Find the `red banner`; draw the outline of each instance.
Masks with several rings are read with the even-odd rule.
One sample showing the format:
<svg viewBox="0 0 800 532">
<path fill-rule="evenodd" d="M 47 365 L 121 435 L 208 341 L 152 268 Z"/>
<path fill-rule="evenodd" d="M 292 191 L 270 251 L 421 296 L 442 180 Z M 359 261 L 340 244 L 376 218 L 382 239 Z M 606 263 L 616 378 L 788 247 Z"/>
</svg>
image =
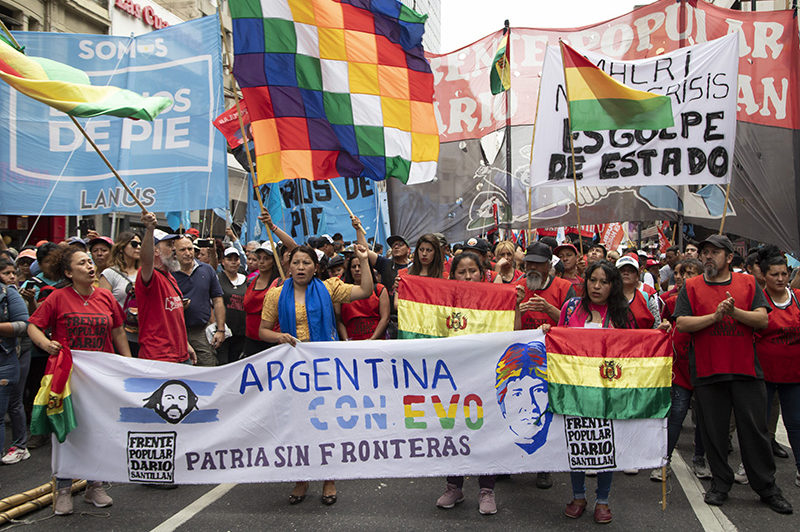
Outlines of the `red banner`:
<svg viewBox="0 0 800 532">
<path fill-rule="evenodd" d="M 600 24 L 574 29 L 546 29 L 514 28 L 510 45 L 512 49 L 511 104 L 513 125 L 531 124 L 534 119 L 544 51 L 547 45 L 556 45 L 561 37 L 579 50 L 596 51 L 612 58 L 629 60 L 653 56 L 688 45 L 709 41 L 732 32 L 740 32 L 740 52 L 738 108 L 737 120 L 758 124 L 797 129 L 800 124 L 800 105 L 796 90 L 800 83 L 800 67 L 797 63 L 798 31 L 792 11 L 733 12 L 698 0 L 662 0 Z M 489 85 L 489 69 L 502 32 L 498 31 L 458 51 L 440 55 L 429 55 L 435 82 L 435 103 L 441 142 L 475 138 L 505 126 L 505 93 L 493 97 Z"/>
</svg>

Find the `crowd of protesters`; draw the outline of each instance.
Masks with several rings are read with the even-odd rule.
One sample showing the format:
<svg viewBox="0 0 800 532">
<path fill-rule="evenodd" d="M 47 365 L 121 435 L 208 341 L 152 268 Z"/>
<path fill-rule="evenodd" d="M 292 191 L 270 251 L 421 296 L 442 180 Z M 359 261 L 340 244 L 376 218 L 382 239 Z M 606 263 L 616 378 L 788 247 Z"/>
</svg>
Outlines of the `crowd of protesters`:
<svg viewBox="0 0 800 532">
<path fill-rule="evenodd" d="M 789 453 L 775 441 L 776 426 L 781 412 L 797 468 L 795 484 L 800 488 L 800 276 L 793 277 L 784 254 L 774 246 L 755 247 L 745 258 L 737 255 L 728 237 L 717 235 L 658 253 L 654 248 L 608 250 L 595 240 L 542 238 L 523 249 L 516 241 L 475 238 L 450 246 L 442 233 L 424 233 L 412 248 L 402 235 L 389 236 L 385 255 L 380 246 L 368 246 L 358 218 L 351 219 L 358 239 L 346 244 L 340 234 L 312 237 L 300 245 L 265 214 L 261 218 L 275 239 L 241 245 L 229 227 L 224 239 L 203 239 L 195 228 L 178 235 L 157 229 L 157 216 L 146 212 L 141 219 L 142 231 L 124 231 L 112 239 L 92 232 L 86 240 L 74 236 L 61 243 L 43 241 L 17 251 L 0 244 L 0 414 L 10 417 L 11 441 L 1 460 L 9 466 L 30 458 L 30 449 L 49 444 L 47 437 L 27 435 L 31 408 L 48 357 L 57 354 L 62 346 L 162 361 L 210 366 L 235 362 L 283 342 L 392 339 L 397 336 L 397 289 L 402 275 L 515 285 L 517 296 L 516 329 L 547 329 L 554 327 L 658 329 L 671 336 L 674 351 L 672 405 L 668 419 L 667 461 L 671 460 L 685 417 L 691 408 L 695 427 L 692 470 L 699 479 L 712 480 L 704 498 L 708 505 L 723 505 L 733 483 L 749 484 L 765 504 L 778 513 L 792 513 L 792 507 L 775 484 L 775 457 L 789 459 Z M 613 520 L 609 504 L 613 472 L 598 473 L 594 517 L 598 524 Z M 572 472 L 572 498 L 563 513 L 577 519 L 587 510 L 586 473 Z M 436 505 L 446 510 L 463 501 L 464 477 L 450 476 Z M 479 511 L 486 516 L 496 513 L 495 476 L 480 476 Z M 71 479 L 56 479 L 55 514 L 72 514 Z M 99 479 L 89 483 L 84 500 L 101 508 L 113 503 Z M 737 434 L 743 462 L 734 470 L 728 462 L 733 433 Z M 298 481 L 288 497 L 291 505 L 304 501 L 309 484 Z M 337 495 L 333 479 L 323 484 L 322 503 L 335 504 Z M 549 473 L 538 473 L 536 485 L 544 490 L 554 485 Z M 65 315 L 71 320 L 91 317 L 91 327 L 67 327 Z M 649 474 L 657 482 L 672 474 L 670 465 Z M 0 443 L 5 443 L 5 423 L 0 423 Z"/>
</svg>

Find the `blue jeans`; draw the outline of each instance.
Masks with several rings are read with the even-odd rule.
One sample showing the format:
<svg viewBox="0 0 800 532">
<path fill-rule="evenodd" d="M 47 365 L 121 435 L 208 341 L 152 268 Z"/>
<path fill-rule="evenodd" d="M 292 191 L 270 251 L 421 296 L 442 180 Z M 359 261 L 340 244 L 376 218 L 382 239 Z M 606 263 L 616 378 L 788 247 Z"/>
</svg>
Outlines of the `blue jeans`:
<svg viewBox="0 0 800 532">
<path fill-rule="evenodd" d="M 14 388 L 19 379 L 19 361 L 15 352 L 7 355 L 0 355 L 0 451 L 2 451 L 5 443 L 5 427 L 4 418 L 8 408 L 12 394 Z"/>
<path fill-rule="evenodd" d="M 23 402 L 23 395 L 31 361 L 30 342 L 26 337 L 27 343 L 20 344 L 23 350 L 19 360 L 19 378 L 16 384 L 12 388 L 8 408 L 8 413 L 11 421 L 12 439 L 11 447 L 26 448 L 28 439 L 27 426 L 27 420 Z"/>
<path fill-rule="evenodd" d="M 690 406 L 693 392 L 680 386 L 673 384 L 671 390 L 671 406 L 668 418 L 668 439 L 667 458 L 670 460 L 679 438 L 683 423 Z M 699 421 L 695 427 L 695 443 L 694 458 L 704 457 L 705 453 L 699 428 Z"/>
<path fill-rule="evenodd" d="M 606 471 L 604 472 L 599 472 L 597 476 L 596 504 L 608 504 L 612 480 L 614 472 Z M 574 499 L 586 499 L 585 472 L 571 472 L 570 475 Z"/>
<path fill-rule="evenodd" d="M 786 429 L 789 441 L 791 447 L 795 458 L 796 468 L 800 473 L 800 383 L 773 383 L 767 382 L 767 416 L 769 417 L 770 406 L 772 402 L 773 394 L 777 391 L 780 402 L 784 425 Z"/>
</svg>

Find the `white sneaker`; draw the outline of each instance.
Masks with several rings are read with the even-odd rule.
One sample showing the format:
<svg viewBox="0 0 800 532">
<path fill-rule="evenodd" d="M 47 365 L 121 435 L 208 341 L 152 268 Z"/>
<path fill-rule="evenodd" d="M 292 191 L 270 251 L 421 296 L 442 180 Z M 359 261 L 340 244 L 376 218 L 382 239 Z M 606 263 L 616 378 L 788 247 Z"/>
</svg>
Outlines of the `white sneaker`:
<svg viewBox="0 0 800 532">
<path fill-rule="evenodd" d="M 1 459 L 2 463 L 8 465 L 15 464 L 21 461 L 26 460 L 30 458 L 30 452 L 25 448 L 21 448 L 14 446 L 9 449 L 9 450 Z"/>
<path fill-rule="evenodd" d="M 734 475 L 734 480 L 736 483 L 745 485 L 749 483 L 746 473 L 744 469 L 743 464 L 740 463 L 737 470 Z"/>
<path fill-rule="evenodd" d="M 658 482 L 662 481 L 662 468 L 657 468 L 652 470 L 650 476 L 650 480 Z M 670 478 L 672 474 L 671 466 L 667 464 L 666 469 L 666 478 Z"/>
</svg>

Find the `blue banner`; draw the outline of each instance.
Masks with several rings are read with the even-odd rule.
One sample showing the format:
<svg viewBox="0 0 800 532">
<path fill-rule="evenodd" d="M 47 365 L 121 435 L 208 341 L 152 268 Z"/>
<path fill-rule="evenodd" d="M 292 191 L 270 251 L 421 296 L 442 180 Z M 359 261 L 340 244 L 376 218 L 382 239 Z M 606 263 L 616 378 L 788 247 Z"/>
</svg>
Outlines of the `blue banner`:
<svg viewBox="0 0 800 532">
<path fill-rule="evenodd" d="M 279 183 L 260 186 L 263 202 L 276 224 L 288 233 L 299 243 L 303 243 L 311 236 L 341 233 L 345 241 L 354 241 L 357 235 L 351 224 L 348 212 L 331 188 L 328 180 L 312 181 L 298 179 L 296 180 L 284 180 Z M 378 223 L 377 194 L 374 181 L 363 177 L 353 178 L 340 178 L 330 180 L 343 197 L 352 211 L 360 218 L 369 240 L 373 240 Z M 258 219 L 260 209 L 255 194 L 255 189 L 252 189 L 248 209 L 246 227 L 247 231 L 246 240 L 266 240 L 267 236 L 265 228 Z M 386 238 L 381 224 L 378 234 L 378 242 L 383 242 Z"/>
<path fill-rule="evenodd" d="M 104 116 L 78 120 L 144 205 L 153 212 L 193 210 L 228 206 L 228 186 L 225 140 L 212 125 L 212 121 L 223 109 L 221 46 L 218 19 L 215 14 L 136 37 L 30 32 L 15 32 L 27 55 L 49 58 L 85 71 L 94 85 L 115 85 L 148 95 L 162 95 L 173 99 L 173 104 L 152 122 Z M 0 213 L 21 215 L 38 214 L 42 209 L 45 215 L 84 215 L 117 211 L 135 211 L 139 209 L 67 116 L 0 83 Z"/>
</svg>

